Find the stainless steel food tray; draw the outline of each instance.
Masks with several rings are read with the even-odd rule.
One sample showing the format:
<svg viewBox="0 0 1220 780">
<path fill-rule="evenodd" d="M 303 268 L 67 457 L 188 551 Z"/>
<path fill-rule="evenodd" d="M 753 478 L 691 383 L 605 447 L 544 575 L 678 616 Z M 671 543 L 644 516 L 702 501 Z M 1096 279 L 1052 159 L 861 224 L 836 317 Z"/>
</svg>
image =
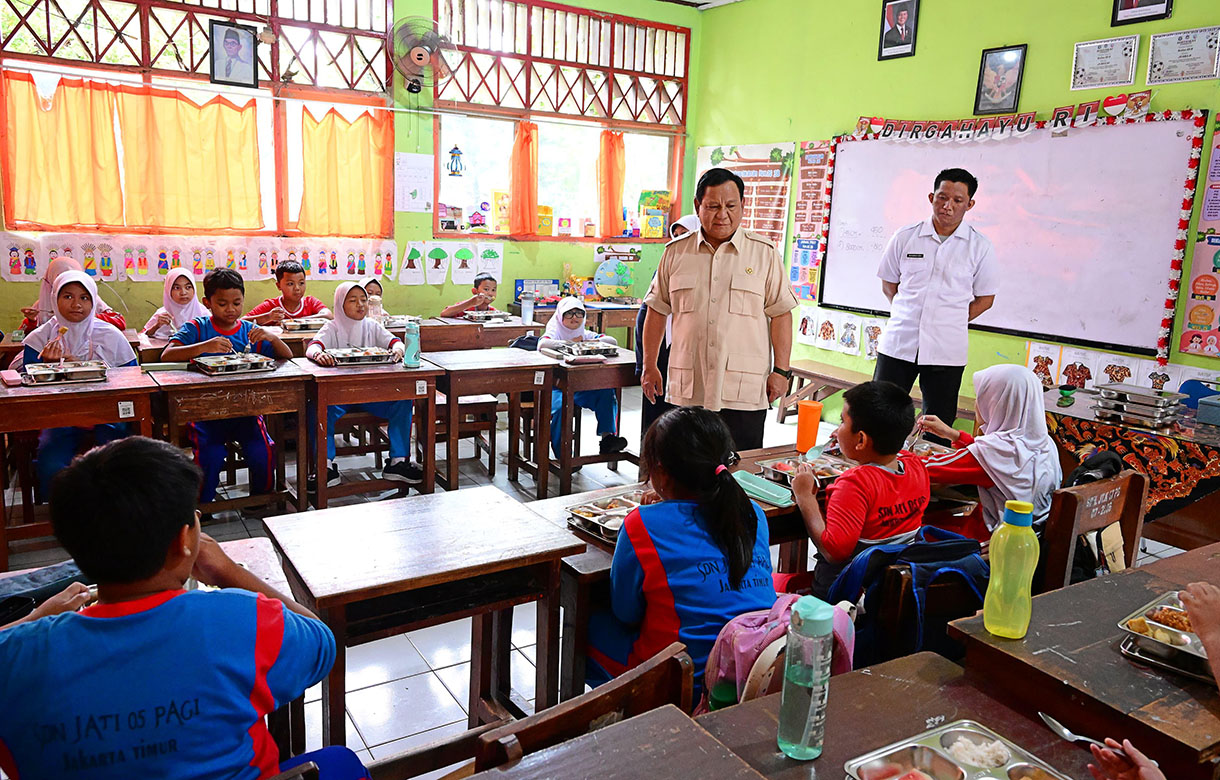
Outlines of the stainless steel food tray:
<svg viewBox="0 0 1220 780">
<path fill-rule="evenodd" d="M 1184 612 L 1176 590 L 1162 595 L 1124 618 L 1118 623 L 1118 627 L 1127 634 L 1137 638 L 1144 648 L 1154 648 L 1166 658 L 1171 658 L 1178 654 L 1184 654 L 1207 661 L 1207 654 L 1197 634 L 1163 625 L 1146 618 L 1147 613 L 1162 607 Z M 1141 633 L 1127 626 L 1130 621 L 1139 618 L 1144 618 L 1151 628 L 1160 630 L 1168 635 L 1169 642 L 1154 635 Z"/>
<path fill-rule="evenodd" d="M 254 373 L 274 371 L 277 367 L 276 361 L 265 356 L 249 353 L 237 353 L 229 355 L 196 357 L 191 362 L 191 366 L 202 373 L 209 375 L 215 375 L 229 373 Z"/>
<path fill-rule="evenodd" d="M 103 361 L 63 361 L 65 362 L 39 363 L 25 365 L 25 373 L 22 379 L 23 383 L 29 385 L 62 384 L 97 382 L 106 381 L 107 367 Z"/>
<path fill-rule="evenodd" d="M 920 439 L 914 442 L 908 450 L 915 455 L 927 457 L 952 453 L 952 448 L 936 443 Z"/>
<path fill-rule="evenodd" d="M 790 456 L 765 460 L 758 462 L 760 473 L 767 478 L 791 488 L 792 478 L 795 474 L 795 466 L 804 461 L 803 456 Z M 850 467 L 846 462 L 837 458 L 823 455 L 810 461 L 815 467 L 820 485 L 824 485 L 835 479 Z"/>
<path fill-rule="evenodd" d="M 507 312 L 497 311 L 486 311 L 468 310 L 463 315 L 465 319 L 475 322 L 489 322 L 497 320 L 507 321 L 511 318 L 511 314 Z"/>
<path fill-rule="evenodd" d="M 557 351 L 570 355 L 579 357 L 590 356 L 606 356 L 613 357 L 618 355 L 618 346 L 596 342 L 577 342 L 575 343 L 557 345 Z"/>
<path fill-rule="evenodd" d="M 593 501 L 576 504 L 568 507 L 569 515 L 568 524 L 583 529 L 610 541 L 615 541 L 627 514 L 641 504 L 643 491 L 638 488 L 632 488 Z"/>
<path fill-rule="evenodd" d="M 916 736 L 893 743 L 846 762 L 843 769 L 855 780 L 901 776 L 910 770 L 919 770 L 934 780 L 981 780 L 985 778 L 997 780 L 1072 780 L 1068 776 L 1057 771 L 1031 753 L 983 725 L 971 720 L 959 720 L 935 728 Z M 948 749 L 960 737 L 979 744 L 1001 741 L 1011 754 L 1008 762 L 996 767 L 979 767 L 962 763 L 951 757 Z M 892 774 L 886 772 L 891 768 L 898 771 Z"/>
<path fill-rule="evenodd" d="M 352 365 L 383 364 L 396 362 L 396 358 L 390 350 L 369 347 L 371 348 L 337 348 L 324 350 L 325 354 L 330 355 L 338 365 Z"/>
<path fill-rule="evenodd" d="M 1120 422 L 1127 425 L 1146 428 L 1161 432 L 1166 432 L 1172 429 L 1178 418 L 1177 416 L 1163 418 L 1151 419 L 1137 415 L 1113 412 L 1109 410 L 1094 408 L 1095 418 L 1105 422 Z"/>
<path fill-rule="evenodd" d="M 407 315 L 386 316 L 382 324 L 388 329 L 393 329 L 402 328 L 411 322 L 418 324 L 422 322 L 422 318 L 417 316 Z"/>
<path fill-rule="evenodd" d="M 1178 417 L 1182 411 L 1180 403 L 1163 406 L 1154 406 L 1143 403 L 1120 401 L 1100 397 L 1095 400 L 1093 408 L 1106 410 L 1118 413 L 1132 414 L 1153 419 L 1157 418 Z"/>
<path fill-rule="evenodd" d="M 1127 636 L 1120 644 L 1119 651 L 1122 655 L 1139 663 L 1169 671 L 1216 687 L 1216 681 L 1206 662 L 1185 654 L 1172 650 L 1167 654 L 1162 646 L 1151 641 L 1145 644 L 1145 639 L 1137 636 Z"/>
<path fill-rule="evenodd" d="M 320 330 L 328 321 L 326 318 L 300 318 L 298 319 L 285 319 L 280 324 L 284 331 L 289 332 L 303 332 Z"/>
<path fill-rule="evenodd" d="M 1162 407 L 1175 405 L 1188 396 L 1184 394 L 1165 390 L 1156 390 L 1136 385 L 1123 383 L 1097 385 L 1096 389 L 1102 398 L 1117 401 L 1137 403 L 1151 406 Z"/>
</svg>

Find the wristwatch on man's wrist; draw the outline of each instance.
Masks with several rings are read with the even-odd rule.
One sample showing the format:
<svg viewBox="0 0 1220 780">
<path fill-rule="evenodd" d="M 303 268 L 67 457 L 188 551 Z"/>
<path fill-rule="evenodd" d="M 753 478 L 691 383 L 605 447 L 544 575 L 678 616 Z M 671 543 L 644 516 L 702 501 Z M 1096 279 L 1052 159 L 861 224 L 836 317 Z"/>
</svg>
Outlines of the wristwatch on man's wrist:
<svg viewBox="0 0 1220 780">
<path fill-rule="evenodd" d="M 791 370 L 777 367 L 773 367 L 772 372 L 780 375 L 787 379 L 793 379 L 793 374 Z"/>
</svg>

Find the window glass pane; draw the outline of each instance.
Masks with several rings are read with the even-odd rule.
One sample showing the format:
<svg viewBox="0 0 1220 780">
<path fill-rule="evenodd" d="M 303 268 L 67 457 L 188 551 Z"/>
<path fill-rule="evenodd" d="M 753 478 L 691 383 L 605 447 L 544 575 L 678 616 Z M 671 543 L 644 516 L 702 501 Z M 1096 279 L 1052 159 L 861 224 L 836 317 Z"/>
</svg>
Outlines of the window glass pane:
<svg viewBox="0 0 1220 780">
<path fill-rule="evenodd" d="M 596 220 L 598 215 L 598 201 L 596 164 L 599 147 L 600 128 L 593 126 L 579 126 L 539 122 L 538 206 L 550 206 L 553 210 L 555 226 L 561 217 L 570 217 L 574 226 L 582 219 Z"/>
<path fill-rule="evenodd" d="M 669 190 L 669 171 L 671 138 L 662 136 L 624 133 L 624 147 L 626 160 L 623 204 L 629 214 L 634 215 L 638 213 L 641 192 L 649 190 Z"/>
<path fill-rule="evenodd" d="M 492 228 L 493 191 L 508 193 L 510 180 L 510 158 L 515 129 L 515 122 L 456 115 L 443 115 L 441 119 L 440 144 L 436 151 L 440 158 L 439 187 L 439 203 L 462 209 L 462 221 L 468 225 L 475 212 L 480 214 L 489 233 Z M 461 152 L 460 161 L 462 168 L 460 176 L 450 175 L 451 151 L 456 147 Z"/>
</svg>

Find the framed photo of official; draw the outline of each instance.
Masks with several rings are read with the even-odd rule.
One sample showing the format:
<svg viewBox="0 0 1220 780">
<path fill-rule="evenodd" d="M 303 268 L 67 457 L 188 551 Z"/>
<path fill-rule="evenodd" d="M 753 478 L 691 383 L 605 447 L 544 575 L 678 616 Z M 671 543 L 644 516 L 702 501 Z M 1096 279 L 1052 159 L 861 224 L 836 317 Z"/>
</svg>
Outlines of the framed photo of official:
<svg viewBox="0 0 1220 780">
<path fill-rule="evenodd" d="M 1113 0 L 1111 27 L 1153 20 L 1165 19 L 1171 17 L 1173 6 L 1173 0 Z"/>
<path fill-rule="evenodd" d="M 1027 44 L 985 49 L 982 54 L 974 107 L 974 114 L 981 115 L 1013 113 L 1017 110 L 1026 56 Z"/>
<path fill-rule="evenodd" d="M 883 0 L 879 37 L 878 60 L 885 60 L 913 56 L 915 49 L 920 0 Z"/>
<path fill-rule="evenodd" d="M 257 69 L 257 53 L 258 31 L 251 26 L 215 20 L 210 20 L 209 34 L 210 52 L 209 58 L 210 68 L 210 82 L 215 83 L 243 87 L 256 88 L 258 84 Z"/>
</svg>

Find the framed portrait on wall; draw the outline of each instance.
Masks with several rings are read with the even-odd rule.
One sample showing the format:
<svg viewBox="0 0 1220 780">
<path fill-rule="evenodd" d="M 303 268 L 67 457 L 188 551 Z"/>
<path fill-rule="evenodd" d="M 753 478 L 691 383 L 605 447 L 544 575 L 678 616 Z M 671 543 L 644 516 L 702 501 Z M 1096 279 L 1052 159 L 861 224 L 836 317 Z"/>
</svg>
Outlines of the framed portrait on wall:
<svg viewBox="0 0 1220 780">
<path fill-rule="evenodd" d="M 884 60 L 912 56 L 915 52 L 916 35 L 920 0 L 882 0 L 882 15 L 879 38 L 878 60 Z"/>
<path fill-rule="evenodd" d="M 257 69 L 257 51 L 258 33 L 255 27 L 210 19 L 209 37 L 210 47 L 210 81 L 214 83 L 253 88 L 258 86 Z"/>
<path fill-rule="evenodd" d="M 1113 0 L 1113 5 L 1111 26 L 1116 26 L 1152 20 L 1169 18 L 1172 14 L 1173 0 Z"/>
<path fill-rule="evenodd" d="M 1015 113 L 1018 105 L 1027 48 L 1025 44 L 983 50 L 982 55 L 974 105 L 974 114 L 980 115 Z"/>
</svg>

